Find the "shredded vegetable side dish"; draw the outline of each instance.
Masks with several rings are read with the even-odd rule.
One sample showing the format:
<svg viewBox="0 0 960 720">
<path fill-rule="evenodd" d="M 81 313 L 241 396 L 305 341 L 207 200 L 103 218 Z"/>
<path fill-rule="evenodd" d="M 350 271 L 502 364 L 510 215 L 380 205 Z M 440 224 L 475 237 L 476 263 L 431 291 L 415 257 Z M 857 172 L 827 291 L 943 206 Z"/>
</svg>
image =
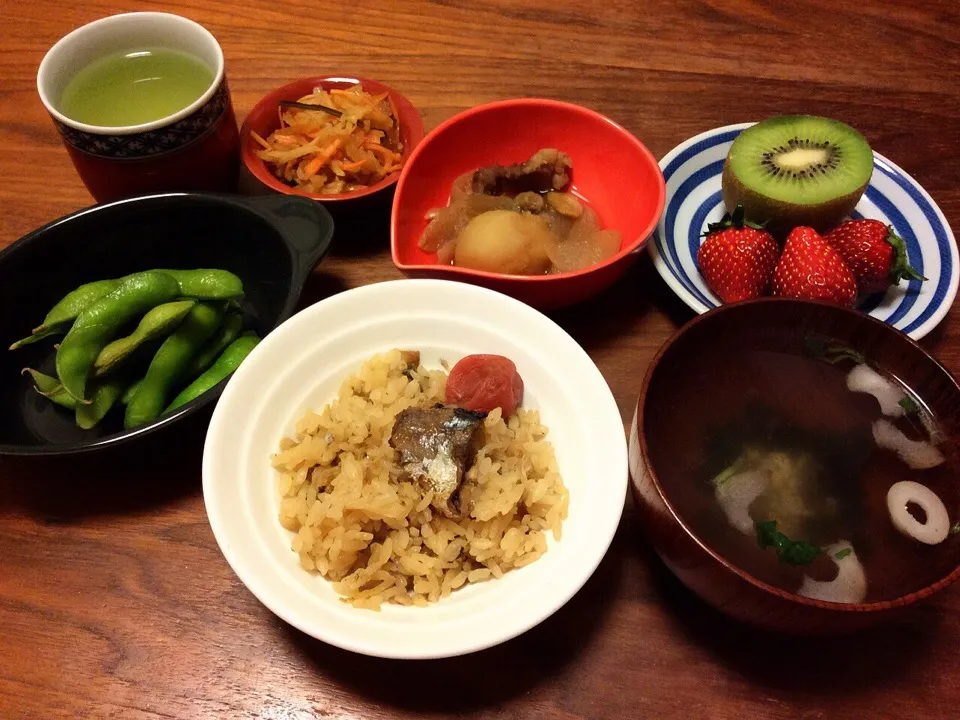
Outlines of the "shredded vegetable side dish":
<svg viewBox="0 0 960 720">
<path fill-rule="evenodd" d="M 359 84 L 346 89 L 324 90 L 320 88 L 294 102 L 282 102 L 278 108 L 280 127 L 265 138 L 252 131 L 252 138 L 263 147 L 257 153 L 269 166 L 276 176 L 293 187 L 312 193 L 337 194 L 365 188 L 400 170 L 402 165 L 402 149 L 396 112 L 387 93 L 373 95 L 364 91 Z"/>
</svg>

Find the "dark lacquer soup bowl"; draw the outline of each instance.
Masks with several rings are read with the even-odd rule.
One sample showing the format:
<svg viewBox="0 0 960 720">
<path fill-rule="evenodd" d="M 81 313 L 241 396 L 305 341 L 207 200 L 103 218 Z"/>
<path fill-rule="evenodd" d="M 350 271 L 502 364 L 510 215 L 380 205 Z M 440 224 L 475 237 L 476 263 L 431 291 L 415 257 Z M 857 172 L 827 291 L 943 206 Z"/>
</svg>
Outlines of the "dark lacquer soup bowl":
<svg viewBox="0 0 960 720">
<path fill-rule="evenodd" d="M 722 306 L 691 321 L 663 345 L 647 373 L 630 433 L 631 480 L 647 536 L 668 568 L 701 598 L 730 616 L 758 627 L 800 634 L 824 634 L 856 630 L 883 621 L 939 591 L 960 577 L 960 498 L 955 441 L 960 431 L 960 388 L 952 375 L 910 338 L 886 324 L 858 312 L 807 301 L 766 299 Z"/>
</svg>

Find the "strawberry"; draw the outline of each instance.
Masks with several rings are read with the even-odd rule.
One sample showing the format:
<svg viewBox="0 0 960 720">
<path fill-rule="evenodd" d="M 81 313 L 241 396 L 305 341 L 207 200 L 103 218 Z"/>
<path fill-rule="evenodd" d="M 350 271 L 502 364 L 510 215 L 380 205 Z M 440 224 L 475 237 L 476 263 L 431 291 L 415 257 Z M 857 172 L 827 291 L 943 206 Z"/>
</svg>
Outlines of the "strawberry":
<svg viewBox="0 0 960 720">
<path fill-rule="evenodd" d="M 763 294 L 768 286 L 777 262 L 778 247 L 771 235 L 758 226 L 744 220 L 743 208 L 738 205 L 732 215 L 728 214 L 719 222 L 708 225 L 706 237 L 697 254 L 697 260 L 702 275 L 710 288 L 725 303 L 754 298 Z"/>
<path fill-rule="evenodd" d="M 825 235 L 824 239 L 838 251 L 856 278 L 859 290 L 863 294 L 885 291 L 889 285 L 895 285 L 905 277 L 920 280 L 926 279 L 908 264 L 903 239 L 896 235 L 891 227 L 876 219 L 862 219 L 847 221 Z"/>
<path fill-rule="evenodd" d="M 824 301 L 843 306 L 852 306 L 856 297 L 857 287 L 855 277 L 839 253 L 812 228 L 800 226 L 791 231 L 785 242 L 783 252 L 773 275 L 772 294 L 777 296 Z"/>
</svg>

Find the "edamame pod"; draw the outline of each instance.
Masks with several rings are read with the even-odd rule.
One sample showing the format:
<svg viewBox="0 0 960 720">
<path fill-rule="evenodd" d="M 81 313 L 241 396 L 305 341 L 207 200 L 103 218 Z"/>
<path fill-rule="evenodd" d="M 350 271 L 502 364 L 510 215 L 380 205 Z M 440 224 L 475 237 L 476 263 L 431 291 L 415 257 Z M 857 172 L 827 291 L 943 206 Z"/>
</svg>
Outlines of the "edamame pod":
<svg viewBox="0 0 960 720">
<path fill-rule="evenodd" d="M 125 380 L 118 378 L 108 378 L 103 381 L 95 384 L 91 394 L 91 400 L 90 404 L 77 403 L 75 413 L 75 420 L 80 429 L 92 429 L 102 420 L 123 394 L 127 384 Z"/>
<path fill-rule="evenodd" d="M 40 328 L 48 328 L 55 325 L 74 321 L 82 311 L 107 294 L 117 289 L 125 277 L 95 281 L 82 285 L 62 298 L 47 314 Z"/>
<path fill-rule="evenodd" d="M 66 295 L 48 312 L 41 325 L 33 329 L 31 335 L 12 344 L 9 349 L 13 350 L 38 341 L 48 336 L 67 332 L 70 326 L 82 310 L 119 286 L 121 279 L 107 279 L 84 284 Z"/>
<path fill-rule="evenodd" d="M 129 429 L 156 419 L 164 408 L 172 391 L 180 380 L 191 359 L 217 330 L 223 317 L 222 309 L 212 304 L 198 303 L 193 308 L 176 331 L 163 342 L 151 362 L 140 386 L 127 405 L 124 426 Z"/>
<path fill-rule="evenodd" d="M 31 335 L 14 342 L 8 349 L 14 350 L 59 333 L 66 333 L 81 311 L 107 294 L 112 292 L 133 275 L 128 275 L 121 278 L 101 280 L 85 284 L 66 295 L 49 311 L 42 324 L 32 330 Z M 197 299 L 229 299 L 234 301 L 243 296 L 243 287 L 241 279 L 233 273 L 220 269 L 207 269 L 185 270 L 157 270 L 173 277 L 181 287 L 181 295 Z"/>
<path fill-rule="evenodd" d="M 68 328 L 66 325 L 56 325 L 49 327 L 36 329 L 34 333 L 13 343 L 9 346 L 8 350 L 15 350 L 21 347 L 34 343 L 51 336 L 65 333 Z"/>
<path fill-rule="evenodd" d="M 112 341 L 101 350 L 94 363 L 93 376 L 100 377 L 107 374 L 146 342 L 170 333 L 179 325 L 196 304 L 196 300 L 181 300 L 159 305 L 145 314 L 134 331 L 128 336 Z"/>
<path fill-rule="evenodd" d="M 158 271 L 168 274 L 180 284 L 181 296 L 205 300 L 213 300 L 238 298 L 243 296 L 243 285 L 241 279 L 229 271 L 218 269 L 173 270 L 169 269 L 163 269 Z"/>
<path fill-rule="evenodd" d="M 70 330 L 61 343 L 56 356 L 57 374 L 64 388 L 80 402 L 88 402 L 85 395 L 87 380 L 96 358 L 107 343 L 125 323 L 159 304 L 171 301 L 180 294 L 179 284 L 168 274 L 152 271 L 130 275 L 113 291 L 105 295 L 81 311 Z"/>
<path fill-rule="evenodd" d="M 187 378 L 195 378 L 209 368 L 220 355 L 239 335 L 242 328 L 243 320 L 241 316 L 236 314 L 227 314 L 219 330 L 191 360 L 182 377 Z"/>
<path fill-rule="evenodd" d="M 243 361 L 261 340 L 255 333 L 248 332 L 232 342 L 222 353 L 211 367 L 181 392 L 165 410 L 164 414 L 168 413 L 198 397 L 212 388 L 235 371 Z"/>
<path fill-rule="evenodd" d="M 139 389 L 143 381 L 143 378 L 140 379 L 134 382 L 126 389 L 121 397 L 121 403 L 125 406 L 129 404 L 133 397 Z"/>
<path fill-rule="evenodd" d="M 71 410 L 77 406 L 76 400 L 65 391 L 58 379 L 45 374 L 30 368 L 25 368 L 21 373 L 30 376 L 35 390 L 56 404 Z"/>
</svg>

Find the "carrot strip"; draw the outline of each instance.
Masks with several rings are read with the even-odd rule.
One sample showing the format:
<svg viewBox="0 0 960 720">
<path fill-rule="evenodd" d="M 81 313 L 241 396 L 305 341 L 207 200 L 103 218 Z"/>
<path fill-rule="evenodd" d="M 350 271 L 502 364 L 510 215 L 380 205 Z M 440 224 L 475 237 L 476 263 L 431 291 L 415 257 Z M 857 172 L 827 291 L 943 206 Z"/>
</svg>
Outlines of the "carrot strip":
<svg viewBox="0 0 960 720">
<path fill-rule="evenodd" d="M 396 110 L 390 104 L 389 93 L 372 95 L 355 86 L 326 91 L 316 88 L 298 101 L 308 105 L 320 102 L 327 106 L 348 110 L 351 115 L 351 122 L 340 122 L 320 112 L 310 112 L 306 109 L 277 108 L 279 123 L 269 136 L 253 135 L 257 154 L 268 164 L 275 175 L 294 184 L 301 190 L 324 193 L 339 192 L 341 188 L 354 189 L 372 184 L 400 168 L 402 161 L 394 134 L 397 125 Z M 383 130 L 389 124 L 391 132 Z"/>
<path fill-rule="evenodd" d="M 374 153 L 383 157 L 387 160 L 393 160 L 395 153 L 375 143 L 365 141 L 362 147 Z"/>
<path fill-rule="evenodd" d="M 337 138 L 326 148 L 312 160 L 303 168 L 303 173 L 306 177 L 310 177 L 316 174 L 325 164 L 331 160 L 333 156 L 340 147 L 342 143 L 341 139 Z"/>
</svg>

